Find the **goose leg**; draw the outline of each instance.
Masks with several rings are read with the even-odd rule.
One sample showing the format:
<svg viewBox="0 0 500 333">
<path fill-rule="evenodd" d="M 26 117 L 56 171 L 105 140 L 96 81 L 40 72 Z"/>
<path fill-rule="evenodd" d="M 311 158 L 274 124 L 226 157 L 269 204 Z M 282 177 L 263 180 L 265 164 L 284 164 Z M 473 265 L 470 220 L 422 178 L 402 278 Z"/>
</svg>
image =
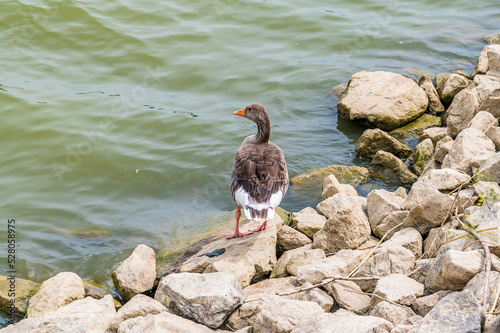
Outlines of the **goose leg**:
<svg viewBox="0 0 500 333">
<path fill-rule="evenodd" d="M 236 238 L 251 234 L 252 232 L 253 231 L 245 232 L 240 232 L 239 229 L 239 220 L 241 216 L 241 211 L 238 207 L 236 210 L 235 216 L 236 222 L 236 226 L 234 234 L 226 237 L 226 239 L 229 239 Z"/>
<path fill-rule="evenodd" d="M 248 230 L 253 233 L 254 232 L 265 230 L 270 228 L 274 225 L 271 223 L 268 224 L 268 221 L 264 221 L 261 226 L 258 227 L 254 229 Z"/>
</svg>

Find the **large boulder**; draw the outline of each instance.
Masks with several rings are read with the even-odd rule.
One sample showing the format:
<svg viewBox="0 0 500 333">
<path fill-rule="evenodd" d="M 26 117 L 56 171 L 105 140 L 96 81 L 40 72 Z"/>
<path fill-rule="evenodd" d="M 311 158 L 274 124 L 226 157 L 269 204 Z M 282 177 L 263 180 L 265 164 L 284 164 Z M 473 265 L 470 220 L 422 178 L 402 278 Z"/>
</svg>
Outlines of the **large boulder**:
<svg viewBox="0 0 500 333">
<path fill-rule="evenodd" d="M 356 147 L 356 153 L 363 157 L 369 158 L 373 158 L 378 151 L 381 150 L 389 152 L 400 158 L 406 158 L 412 153 L 412 149 L 408 146 L 397 140 L 391 136 L 386 132 L 379 129 L 366 129 L 358 140 Z"/>
<path fill-rule="evenodd" d="M 67 305 L 76 300 L 83 299 L 84 297 L 84 285 L 82 279 L 76 274 L 72 272 L 62 272 L 43 282 L 36 294 L 30 299 L 27 315 L 28 318 L 44 317 L 62 307 Z"/>
<path fill-rule="evenodd" d="M 313 247 L 323 249 L 327 253 L 334 253 L 342 249 L 354 249 L 367 240 L 371 233 L 370 225 L 366 216 L 362 209 L 357 204 L 352 204 L 351 206 L 339 211 L 328 220 L 327 221 L 323 229 L 315 234 L 313 240 Z"/>
<path fill-rule="evenodd" d="M 417 324 L 416 328 L 410 331 L 410 333 L 423 333 L 436 332 L 445 333 L 468 332 L 480 332 L 485 320 L 485 315 L 480 304 L 470 291 L 464 291 L 460 292 L 455 292 L 445 297 Z"/>
<path fill-rule="evenodd" d="M 490 70 L 500 70 L 500 45 L 486 45 L 483 49 L 473 70 L 471 76 L 472 78 L 478 74 L 486 74 Z"/>
<path fill-rule="evenodd" d="M 316 315 L 300 322 L 290 333 L 347 333 L 345 332 L 367 333 L 380 332 L 378 333 L 389 332 L 394 327 L 392 323 L 384 319 L 372 316 L 360 316 L 344 309 L 340 309 L 334 313 L 328 313 Z"/>
<path fill-rule="evenodd" d="M 462 90 L 466 88 L 469 84 L 468 80 L 464 76 L 457 74 L 450 74 L 448 78 L 437 87 L 437 91 L 444 105 L 450 105 L 454 97 Z"/>
<path fill-rule="evenodd" d="M 477 112 L 479 106 L 479 102 L 476 95 L 473 90 L 465 89 L 456 95 L 452 103 L 449 107 L 446 113 L 446 122 L 448 130 L 448 135 L 455 137 L 459 132 L 468 127 L 469 123 Z"/>
<path fill-rule="evenodd" d="M 445 109 L 440 99 L 439 95 L 434 86 L 430 78 L 426 75 L 422 75 L 417 84 L 424 90 L 428 97 L 429 102 L 428 107 L 428 112 L 433 115 L 435 115 L 445 111 Z"/>
<path fill-rule="evenodd" d="M 426 111 L 428 104 L 428 99 L 427 95 L 414 81 L 399 74 L 381 71 L 371 72 L 362 71 L 355 74 L 351 77 L 346 90 L 340 99 L 337 105 L 337 109 L 340 115 L 345 118 L 350 120 L 359 122 L 388 131 L 402 126 L 416 118 Z"/>
<path fill-rule="evenodd" d="M 125 260 L 119 266 L 112 274 L 114 284 L 120 294 L 126 301 L 130 299 L 135 295 L 149 290 L 153 288 L 156 275 L 156 257 L 153 249 L 143 244 L 141 244 L 136 247 L 131 255 Z"/>
<path fill-rule="evenodd" d="M 156 300 L 183 315 L 209 327 L 214 328 L 221 326 L 224 321 L 234 309 L 243 304 L 244 296 L 239 283 L 232 274 L 224 273 L 209 273 L 205 274 L 191 273 L 178 273 L 176 274 L 171 274 L 160 280 L 155 296 Z"/>
<path fill-rule="evenodd" d="M 441 253 L 435 258 L 430 259 L 430 264 L 425 274 L 425 285 L 427 289 L 435 292 L 441 290 L 462 290 L 471 279 L 484 268 L 484 258 L 479 251 L 467 251 L 465 252 L 453 250 L 449 250 L 449 251 Z"/>
<path fill-rule="evenodd" d="M 415 174 L 411 172 L 406 164 L 398 158 L 392 154 L 387 152 L 382 151 L 378 151 L 371 162 L 369 168 L 370 172 L 374 177 L 387 180 L 391 180 L 397 183 L 404 184 L 408 185 L 414 183 L 418 178 Z"/>
<path fill-rule="evenodd" d="M 328 218 L 332 218 L 339 212 L 347 209 L 353 205 L 355 205 L 362 209 L 363 212 L 366 212 L 367 200 L 366 198 L 357 196 L 349 196 L 344 193 L 338 193 L 322 201 L 317 205 L 317 209 L 324 215 Z"/>
</svg>

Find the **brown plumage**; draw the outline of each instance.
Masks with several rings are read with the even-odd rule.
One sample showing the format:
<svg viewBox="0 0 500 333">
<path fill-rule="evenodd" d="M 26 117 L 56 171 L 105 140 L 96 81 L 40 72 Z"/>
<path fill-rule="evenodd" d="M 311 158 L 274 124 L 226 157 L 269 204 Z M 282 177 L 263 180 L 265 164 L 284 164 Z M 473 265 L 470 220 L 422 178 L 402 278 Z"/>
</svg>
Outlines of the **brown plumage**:
<svg viewBox="0 0 500 333">
<path fill-rule="evenodd" d="M 280 148 L 269 141 L 270 135 L 270 119 L 263 105 L 257 103 L 253 103 L 244 108 L 233 113 L 254 121 L 257 125 L 257 134 L 247 137 L 236 152 L 231 177 L 230 190 L 236 205 L 236 228 L 235 233 L 227 238 L 238 237 L 269 228 L 267 221 L 274 217 L 274 210 L 280 203 L 288 188 L 288 173 L 285 158 Z M 242 208 L 249 219 L 263 223 L 260 227 L 245 233 L 239 233 L 239 220 Z"/>
</svg>

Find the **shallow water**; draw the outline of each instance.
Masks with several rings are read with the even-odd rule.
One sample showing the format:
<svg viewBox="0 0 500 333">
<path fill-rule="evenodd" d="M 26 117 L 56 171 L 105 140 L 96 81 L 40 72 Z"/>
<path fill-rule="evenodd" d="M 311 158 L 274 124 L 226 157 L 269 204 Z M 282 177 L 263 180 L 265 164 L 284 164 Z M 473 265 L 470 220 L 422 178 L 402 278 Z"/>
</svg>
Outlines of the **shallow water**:
<svg viewBox="0 0 500 333">
<path fill-rule="evenodd" d="M 485 42 L 482 37 L 500 29 L 500 9 L 495 1 L 380 1 L 257 1 L 235 2 L 225 0 L 172 2 L 168 1 L 65 1 L 1 1 L 0 77 L 1 133 L 0 195 L 2 208 L 1 238 L 6 240 L 7 218 L 17 221 L 17 276 L 40 282 L 61 271 L 74 271 L 82 277 L 112 286 L 110 274 L 138 243 L 145 243 L 159 251 L 222 222 L 219 213 L 235 209 L 227 188 L 233 155 L 243 139 L 256 131 L 253 122 L 232 115 L 233 111 L 257 100 L 267 107 L 273 124 L 271 138 L 285 152 L 291 177 L 310 168 L 336 164 L 367 164 L 354 156 L 354 145 L 363 128 L 337 118 L 336 100 L 329 95 L 330 89 L 360 70 L 388 70 L 416 78 L 425 73 L 432 75 L 458 69 L 471 71 Z M 319 202 L 321 194 L 296 191 L 292 188 L 282 204 L 283 208 L 294 211 Z M 8 268 L 5 260 L 0 262 L 0 272 L 5 274 Z M 94 231 L 90 237 L 80 235 L 85 230 Z M 1 242 L 0 251 L 6 253 L 7 243 Z"/>
</svg>

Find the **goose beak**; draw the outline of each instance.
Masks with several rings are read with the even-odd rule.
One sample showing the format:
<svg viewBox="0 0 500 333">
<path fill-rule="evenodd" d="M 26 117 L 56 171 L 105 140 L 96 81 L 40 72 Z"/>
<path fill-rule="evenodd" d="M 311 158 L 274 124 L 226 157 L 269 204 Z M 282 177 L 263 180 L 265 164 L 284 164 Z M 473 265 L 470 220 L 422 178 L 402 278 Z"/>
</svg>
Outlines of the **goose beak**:
<svg viewBox="0 0 500 333">
<path fill-rule="evenodd" d="M 233 113 L 235 115 L 236 115 L 240 116 L 245 117 L 245 108 L 238 110 Z"/>
</svg>

